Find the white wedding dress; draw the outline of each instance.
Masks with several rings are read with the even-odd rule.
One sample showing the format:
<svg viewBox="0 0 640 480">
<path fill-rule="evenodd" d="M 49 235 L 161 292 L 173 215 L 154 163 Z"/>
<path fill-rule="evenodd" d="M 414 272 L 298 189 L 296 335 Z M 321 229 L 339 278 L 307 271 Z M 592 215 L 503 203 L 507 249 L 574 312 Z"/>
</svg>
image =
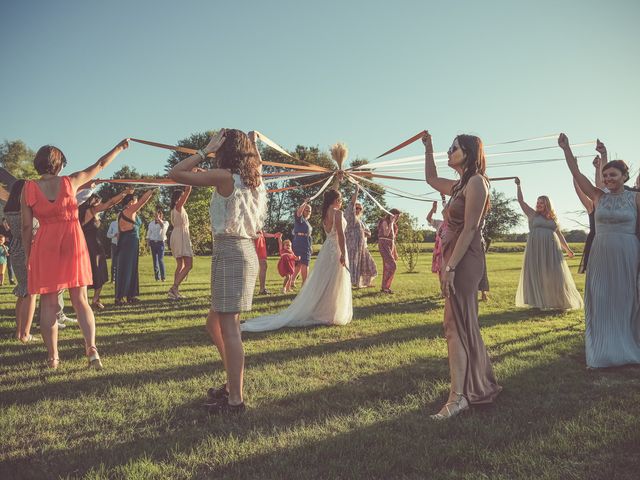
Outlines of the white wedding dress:
<svg viewBox="0 0 640 480">
<path fill-rule="evenodd" d="M 341 255 L 334 221 L 331 231 L 327 233 L 326 239 L 319 253 L 313 269 L 300 291 L 289 307 L 280 313 L 250 319 L 240 325 L 241 331 L 256 332 L 275 330 L 285 327 L 304 327 L 314 325 L 346 325 L 352 320 L 353 314 L 351 281 L 348 269 L 342 266 L 339 261 Z M 346 220 L 342 217 L 343 231 L 346 227 Z M 349 261 L 345 251 L 345 262 Z"/>
</svg>

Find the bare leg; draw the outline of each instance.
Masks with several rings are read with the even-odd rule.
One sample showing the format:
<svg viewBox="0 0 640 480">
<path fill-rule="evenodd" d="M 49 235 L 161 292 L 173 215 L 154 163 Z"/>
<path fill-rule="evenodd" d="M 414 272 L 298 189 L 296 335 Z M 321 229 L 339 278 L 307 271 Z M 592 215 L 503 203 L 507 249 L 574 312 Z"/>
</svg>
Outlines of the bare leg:
<svg viewBox="0 0 640 480">
<path fill-rule="evenodd" d="M 308 266 L 303 264 L 301 264 L 300 273 L 301 271 L 302 282 L 301 287 L 303 286 L 306 281 L 308 274 Z"/>
<path fill-rule="evenodd" d="M 230 405 L 240 405 L 243 401 L 243 391 L 244 354 L 239 323 L 239 313 L 218 313 L 220 319 L 220 323 L 224 345 L 225 356 L 226 356 L 227 385 L 229 392 L 229 397 L 228 401 Z"/>
<path fill-rule="evenodd" d="M 224 367 L 226 373 L 227 369 L 227 364 L 226 359 L 224 342 L 221 329 L 220 322 L 220 315 L 212 310 L 209 310 L 206 323 L 206 329 L 210 336 L 219 353 L 222 360 Z"/>
<path fill-rule="evenodd" d="M 290 280 L 291 275 L 288 275 L 284 277 L 284 278 L 282 290 L 283 293 L 287 293 L 288 291 Z"/>
<path fill-rule="evenodd" d="M 176 292 L 180 282 L 179 283 L 180 274 L 182 270 L 184 267 L 184 257 L 176 257 L 176 269 L 174 275 L 174 282 L 172 287 L 170 288 Z"/>
<path fill-rule="evenodd" d="M 41 311 L 40 322 L 41 333 L 48 352 L 49 365 L 53 367 L 52 362 L 56 361 L 59 357 L 57 344 L 58 338 L 57 315 L 58 307 L 58 292 L 41 295 L 40 304 Z"/>
<path fill-rule="evenodd" d="M 267 260 L 265 259 L 260 259 L 259 262 L 259 274 L 260 292 L 264 292 L 266 289 L 266 284 L 267 264 Z"/>
<path fill-rule="evenodd" d="M 35 311 L 36 303 L 36 295 L 28 295 L 24 297 L 19 297 L 16 304 L 17 334 L 18 338 L 25 340 L 29 337 L 32 322 Z"/>
<path fill-rule="evenodd" d="M 300 273 L 302 264 L 301 263 L 297 263 L 295 267 L 295 271 L 294 271 L 292 283 L 292 287 L 295 286 L 295 282 L 297 281 L 298 276 Z"/>
<path fill-rule="evenodd" d="M 99 288 L 94 290 L 94 296 L 93 294 L 92 304 L 95 305 L 99 303 L 100 303 L 100 296 L 102 288 L 102 287 Z"/>
<path fill-rule="evenodd" d="M 176 260 L 182 260 L 182 267 L 180 271 L 176 270 L 174 278 L 174 284 L 172 288 L 177 292 L 181 283 L 186 277 L 192 268 L 192 257 L 179 257 L 181 258 Z"/>
<path fill-rule="evenodd" d="M 85 342 L 85 348 L 87 356 L 90 356 L 90 350 L 95 348 L 95 320 L 93 312 L 88 303 L 87 291 L 87 287 L 77 287 L 69 289 L 71 302 L 77 316 L 78 323 L 83 334 Z"/>
</svg>

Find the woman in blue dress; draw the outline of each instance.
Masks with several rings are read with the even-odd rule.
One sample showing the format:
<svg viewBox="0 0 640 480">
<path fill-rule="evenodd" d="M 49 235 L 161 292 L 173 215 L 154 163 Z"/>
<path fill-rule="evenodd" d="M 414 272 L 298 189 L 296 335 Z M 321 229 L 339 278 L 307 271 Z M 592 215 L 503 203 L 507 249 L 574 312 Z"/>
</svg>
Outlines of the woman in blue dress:
<svg viewBox="0 0 640 480">
<path fill-rule="evenodd" d="M 606 192 L 592 185 L 588 178 L 580 172 L 566 135 L 561 133 L 557 143 L 563 150 L 570 170 L 580 189 L 592 200 L 595 210 L 595 234 L 586 271 L 585 298 L 585 347 L 587 368 L 599 368 L 640 363 L 640 305 L 638 276 L 640 269 L 640 246 L 638 221 L 640 210 L 640 194 L 625 189 L 625 183 L 629 178 L 629 168 L 623 160 L 610 161 L 601 168 Z"/>
<path fill-rule="evenodd" d="M 308 199 L 305 200 L 296 211 L 294 217 L 294 222 L 292 246 L 295 255 L 301 258 L 296 264 L 296 268 L 294 274 L 294 284 L 299 274 L 301 274 L 303 286 L 308 276 L 308 269 L 312 251 L 312 227 L 308 221 L 312 210 Z"/>
</svg>

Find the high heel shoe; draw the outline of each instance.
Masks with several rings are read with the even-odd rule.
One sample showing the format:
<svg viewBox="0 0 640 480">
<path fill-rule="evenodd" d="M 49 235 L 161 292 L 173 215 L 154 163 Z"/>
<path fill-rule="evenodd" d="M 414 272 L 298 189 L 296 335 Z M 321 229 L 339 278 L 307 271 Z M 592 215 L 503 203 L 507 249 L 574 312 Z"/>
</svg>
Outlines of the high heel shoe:
<svg viewBox="0 0 640 480">
<path fill-rule="evenodd" d="M 92 368 L 96 370 L 101 370 L 103 367 L 96 347 L 92 347 L 88 350 L 93 353 L 89 356 L 88 357 L 88 364 L 89 368 Z"/>
<path fill-rule="evenodd" d="M 50 369 L 54 369 L 54 370 L 58 368 L 60 361 L 60 359 L 56 357 L 57 358 L 48 358 L 47 360 L 47 364 Z"/>
<path fill-rule="evenodd" d="M 469 403 L 465 396 L 460 393 L 454 392 L 457 397 L 455 401 L 447 402 L 441 410 L 441 411 L 436 414 L 430 416 L 431 419 L 437 421 L 449 419 L 454 417 L 458 415 L 464 411 L 469 409 Z M 441 412 L 445 411 L 445 413 Z"/>
</svg>

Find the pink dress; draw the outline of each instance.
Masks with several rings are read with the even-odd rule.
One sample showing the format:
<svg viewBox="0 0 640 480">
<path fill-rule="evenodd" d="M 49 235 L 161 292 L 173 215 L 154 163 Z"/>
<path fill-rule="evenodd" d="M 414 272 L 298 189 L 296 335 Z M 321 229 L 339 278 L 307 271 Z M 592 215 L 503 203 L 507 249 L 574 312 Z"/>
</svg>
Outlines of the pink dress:
<svg viewBox="0 0 640 480">
<path fill-rule="evenodd" d="M 64 289 L 92 285 L 91 265 L 86 242 L 78 218 L 78 206 L 69 177 L 61 177 L 61 183 L 57 198 L 53 201 L 48 200 L 35 181 L 27 181 L 24 190 L 26 204 L 32 208 L 33 215 L 39 222 L 40 226 L 32 242 L 28 266 L 28 290 L 30 294 L 41 294 L 54 293 Z"/>
</svg>

